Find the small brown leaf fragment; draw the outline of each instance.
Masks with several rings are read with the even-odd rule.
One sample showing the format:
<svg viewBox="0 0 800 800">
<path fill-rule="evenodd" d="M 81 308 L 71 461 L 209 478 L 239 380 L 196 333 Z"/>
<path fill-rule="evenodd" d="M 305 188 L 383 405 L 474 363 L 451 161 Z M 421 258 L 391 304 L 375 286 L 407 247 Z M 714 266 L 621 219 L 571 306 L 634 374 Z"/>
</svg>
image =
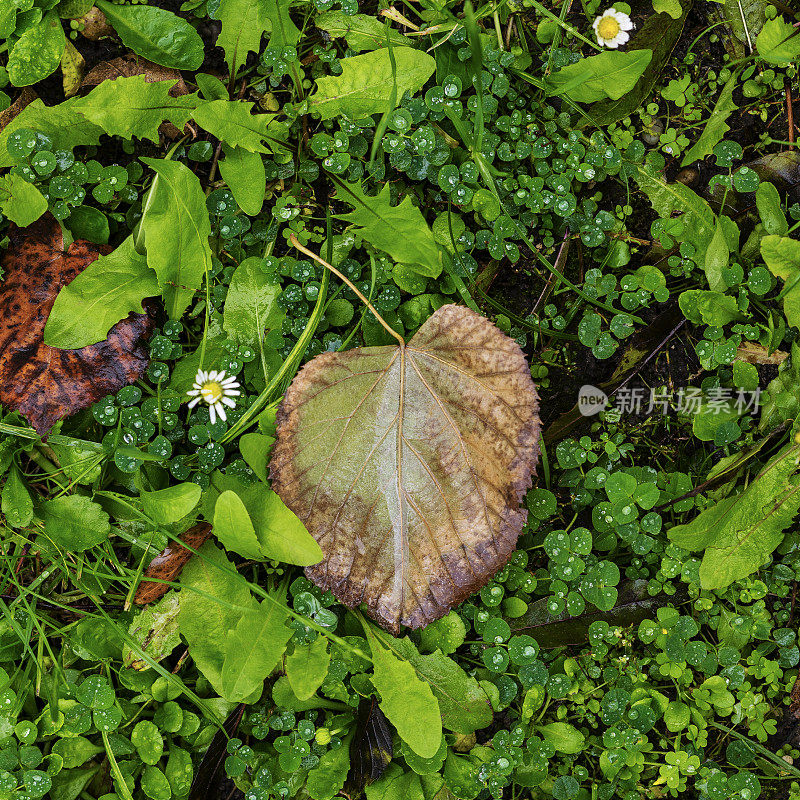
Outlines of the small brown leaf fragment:
<svg viewBox="0 0 800 800">
<path fill-rule="evenodd" d="M 153 559 L 145 572 L 134 596 L 134 602 L 139 605 L 146 605 L 155 602 L 165 595 L 171 587 L 166 583 L 161 581 L 175 582 L 186 564 L 193 555 L 193 550 L 197 550 L 203 545 L 210 535 L 212 528 L 208 523 L 203 522 L 191 527 L 180 536 L 180 543 L 172 540 L 163 551 Z"/>
<path fill-rule="evenodd" d="M 746 341 L 737 347 L 736 356 L 736 360 L 746 362 L 755 365 L 762 365 L 766 364 L 777 365 L 785 361 L 789 354 L 785 351 L 779 350 L 770 351 L 762 345 L 756 342 Z"/>
<path fill-rule="evenodd" d="M 0 132 L 31 103 L 38 98 L 38 94 L 30 87 L 25 87 L 11 106 L 0 113 Z"/>
<path fill-rule="evenodd" d="M 90 88 L 98 85 L 106 80 L 113 80 L 120 77 L 131 77 L 144 74 L 146 83 L 170 80 L 177 81 L 168 93 L 173 97 L 179 97 L 190 93 L 180 71 L 155 64 L 145 59 L 130 54 L 112 60 L 99 63 L 87 74 L 82 83 L 81 88 Z"/>
<path fill-rule="evenodd" d="M 58 420 L 69 416 L 140 378 L 148 365 L 146 340 L 155 326 L 151 314 L 131 314 L 112 328 L 106 340 L 78 350 L 62 350 L 43 344 L 43 330 L 59 290 L 102 254 L 109 253 L 111 248 L 77 239 L 65 252 L 60 224 L 49 214 L 45 215 L 28 228 L 12 228 L 9 232 L 10 246 L 0 261 L 0 268 L 5 278 L 0 286 L 0 402 L 9 410 L 18 410 L 43 437 Z"/>
<path fill-rule="evenodd" d="M 108 22 L 102 11 L 96 7 L 92 7 L 88 12 L 77 20 L 82 25 L 79 29 L 82 36 L 87 39 L 93 41 L 99 41 L 100 39 L 114 36 L 115 32 L 113 28 Z"/>
<path fill-rule="evenodd" d="M 508 561 L 528 514 L 519 505 L 530 484 L 538 456 L 539 425 L 537 393 L 520 346 L 483 317 L 463 307 L 445 305 L 434 314 L 404 346 L 370 347 L 320 355 L 307 364 L 293 381 L 278 411 L 277 438 L 270 467 L 274 489 L 319 543 L 325 557 L 320 564 L 306 568 L 306 576 L 351 608 L 365 602 L 369 615 L 395 635 L 401 624 L 416 628 L 436 620 L 481 587 Z"/>
</svg>

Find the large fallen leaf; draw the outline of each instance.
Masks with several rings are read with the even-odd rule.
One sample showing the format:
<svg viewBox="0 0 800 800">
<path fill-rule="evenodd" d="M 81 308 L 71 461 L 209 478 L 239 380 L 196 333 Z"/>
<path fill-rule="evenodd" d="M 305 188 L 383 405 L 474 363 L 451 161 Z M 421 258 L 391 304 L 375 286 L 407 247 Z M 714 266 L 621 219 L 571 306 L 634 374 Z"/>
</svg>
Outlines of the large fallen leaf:
<svg viewBox="0 0 800 800">
<path fill-rule="evenodd" d="M 324 561 L 305 570 L 308 577 L 352 608 L 364 601 L 371 616 L 389 631 L 397 632 L 400 624 L 418 628 L 440 617 L 483 585 L 507 562 L 528 514 L 518 506 L 530 484 L 538 453 L 539 426 L 537 393 L 520 347 L 481 316 L 465 308 L 449 305 L 438 310 L 404 346 L 373 347 L 320 355 L 303 368 L 290 387 L 278 413 L 278 434 L 271 465 L 273 487 L 323 548 Z"/>
<path fill-rule="evenodd" d="M 65 251 L 60 225 L 47 213 L 29 228 L 13 228 L 9 234 L 11 245 L 0 262 L 4 278 L 0 295 L 0 401 L 6 409 L 17 410 L 27 418 L 38 433 L 44 434 L 59 420 L 71 415 L 140 378 L 148 363 L 146 340 L 155 322 L 149 314 L 133 314 L 113 327 L 104 341 L 76 350 L 60 350 L 43 344 L 43 330 L 58 291 L 109 248 L 77 240 Z"/>
</svg>

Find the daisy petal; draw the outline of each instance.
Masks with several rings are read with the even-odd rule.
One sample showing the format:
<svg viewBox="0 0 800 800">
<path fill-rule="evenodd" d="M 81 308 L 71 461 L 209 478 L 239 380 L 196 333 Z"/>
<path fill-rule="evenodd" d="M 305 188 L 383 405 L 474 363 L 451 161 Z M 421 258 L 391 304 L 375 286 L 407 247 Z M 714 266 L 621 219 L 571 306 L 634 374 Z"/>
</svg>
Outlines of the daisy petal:
<svg viewBox="0 0 800 800">
<path fill-rule="evenodd" d="M 197 406 L 200 401 L 201 398 L 198 397 L 189 402 L 188 407 L 190 409 L 195 408 L 193 407 Z"/>
</svg>

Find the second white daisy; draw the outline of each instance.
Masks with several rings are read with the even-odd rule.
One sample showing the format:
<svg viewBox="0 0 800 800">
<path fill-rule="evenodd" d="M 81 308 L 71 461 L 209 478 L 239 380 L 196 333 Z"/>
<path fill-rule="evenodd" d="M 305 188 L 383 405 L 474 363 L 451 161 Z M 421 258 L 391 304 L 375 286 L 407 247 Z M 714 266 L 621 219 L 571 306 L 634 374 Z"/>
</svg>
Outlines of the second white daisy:
<svg viewBox="0 0 800 800">
<path fill-rule="evenodd" d="M 613 7 L 608 9 L 595 19 L 593 26 L 599 45 L 614 49 L 628 42 L 630 37 L 629 33 L 635 26 L 627 14 L 617 11 Z"/>
<path fill-rule="evenodd" d="M 203 400 L 209 407 L 210 420 L 213 425 L 218 417 L 223 421 L 227 419 L 225 407 L 234 408 L 237 402 L 233 399 L 241 394 L 239 390 L 240 385 L 233 376 L 227 378 L 225 370 L 221 372 L 198 370 L 192 389 L 186 393 L 191 399 L 188 405 L 191 410 Z"/>
</svg>

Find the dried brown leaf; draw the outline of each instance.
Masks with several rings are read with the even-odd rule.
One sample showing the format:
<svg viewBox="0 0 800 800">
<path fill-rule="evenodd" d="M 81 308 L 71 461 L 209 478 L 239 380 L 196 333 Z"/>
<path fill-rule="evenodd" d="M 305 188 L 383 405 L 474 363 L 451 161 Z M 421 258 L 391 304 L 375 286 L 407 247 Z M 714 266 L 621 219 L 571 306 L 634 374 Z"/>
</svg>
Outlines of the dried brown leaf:
<svg viewBox="0 0 800 800">
<path fill-rule="evenodd" d="M 11 106 L 0 113 L 0 132 L 33 101 L 37 99 L 38 95 L 31 87 L 25 87 Z"/>
<path fill-rule="evenodd" d="M 324 551 L 324 561 L 305 570 L 309 578 L 351 608 L 365 602 L 369 614 L 388 630 L 397 633 L 400 624 L 418 628 L 440 617 L 486 583 L 509 559 L 528 514 L 518 506 L 531 481 L 538 455 L 539 423 L 537 393 L 520 346 L 481 316 L 463 307 L 448 304 L 437 311 L 405 346 L 357 348 L 347 352 L 322 354 L 305 366 L 292 383 L 279 410 L 277 439 L 271 464 L 273 488 L 304 523 Z"/>
<path fill-rule="evenodd" d="M 746 362 L 755 365 L 762 365 L 766 364 L 777 365 L 785 361 L 789 354 L 788 352 L 780 350 L 775 350 L 771 352 L 764 346 L 756 342 L 745 341 L 737 348 L 736 355 L 736 360 Z"/>
<path fill-rule="evenodd" d="M 146 82 L 156 82 L 170 80 L 177 81 L 169 91 L 170 96 L 177 97 L 189 94 L 189 90 L 179 70 L 158 65 L 138 57 L 134 53 L 108 61 L 99 63 L 87 74 L 82 83 L 82 88 L 94 87 L 107 80 L 113 80 L 120 77 L 131 77 L 144 74 Z"/>
<path fill-rule="evenodd" d="M 102 254 L 108 253 L 111 248 L 77 239 L 65 252 L 61 227 L 50 214 L 46 214 L 28 228 L 14 228 L 9 232 L 10 246 L 0 262 L 4 279 L 0 287 L 0 401 L 7 410 L 17 410 L 26 417 L 40 435 L 45 435 L 56 422 L 89 406 L 101 398 L 140 378 L 149 363 L 145 341 L 155 325 L 150 314 L 131 314 L 112 328 L 106 340 L 78 350 L 62 350 L 43 344 L 43 330 L 59 290 Z"/>
<path fill-rule="evenodd" d="M 188 529 L 179 537 L 181 542 L 171 541 L 163 551 L 151 561 L 134 596 L 134 602 L 139 605 L 147 605 L 155 602 L 165 595 L 171 587 L 163 581 L 173 582 L 177 580 L 184 567 L 196 550 L 203 545 L 210 535 L 212 529 L 210 524 L 202 522 Z"/>
</svg>

